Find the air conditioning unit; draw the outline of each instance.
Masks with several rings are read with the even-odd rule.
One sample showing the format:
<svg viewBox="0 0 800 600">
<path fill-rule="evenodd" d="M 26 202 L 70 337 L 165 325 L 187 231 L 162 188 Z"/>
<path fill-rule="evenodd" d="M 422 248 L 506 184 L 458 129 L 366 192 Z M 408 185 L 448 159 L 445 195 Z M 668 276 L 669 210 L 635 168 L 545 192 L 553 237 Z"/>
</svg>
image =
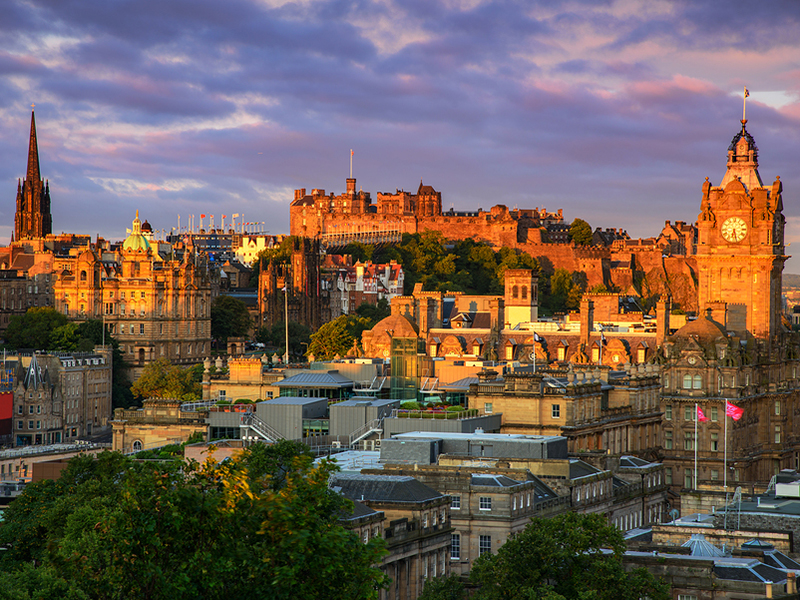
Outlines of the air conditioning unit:
<svg viewBox="0 0 800 600">
<path fill-rule="evenodd" d="M 341 442 L 339 441 L 333 441 L 331 444 L 332 448 L 341 448 Z"/>
</svg>

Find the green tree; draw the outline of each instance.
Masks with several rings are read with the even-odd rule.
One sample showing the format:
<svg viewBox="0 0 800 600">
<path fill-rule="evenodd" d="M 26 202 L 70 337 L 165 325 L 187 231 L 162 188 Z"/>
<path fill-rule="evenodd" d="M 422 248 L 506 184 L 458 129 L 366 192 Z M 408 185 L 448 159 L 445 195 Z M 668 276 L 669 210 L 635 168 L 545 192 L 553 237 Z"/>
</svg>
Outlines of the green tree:
<svg viewBox="0 0 800 600">
<path fill-rule="evenodd" d="M 588 222 L 578 218 L 577 218 L 570 224 L 569 236 L 570 240 L 579 245 L 591 245 L 593 234 L 592 229 Z"/>
<path fill-rule="evenodd" d="M 0 545 L 7 550 L 0 555 L 0 599 L 63 597 L 70 599 L 118 600 L 129 598 L 163 600 L 243 598 L 247 599 L 268 598 L 373 599 L 387 581 L 376 567 L 383 552 L 383 541 L 377 538 L 365 544 L 338 523 L 340 516 L 352 510 L 352 503 L 327 488 L 327 481 L 336 466 L 325 461 L 316 466 L 307 450 L 282 446 L 277 449 L 249 449 L 238 457 L 218 463 L 212 459 L 201 465 L 178 460 L 138 462 L 108 451 L 94 457 L 84 455 L 72 460 L 58 481 L 31 483 L 7 510 L 0 528 Z"/>
<path fill-rule="evenodd" d="M 203 366 L 199 365 L 189 368 L 184 368 L 171 364 L 167 359 L 160 359 L 147 365 L 131 387 L 131 393 L 141 399 L 156 398 L 172 398 L 184 401 L 198 401 L 202 395 L 202 389 L 200 383 L 202 378 Z"/>
<path fill-rule="evenodd" d="M 67 317 L 53 308 L 49 307 L 34 307 L 27 310 L 25 314 L 12 316 L 6 331 L 6 341 L 11 348 L 22 349 L 49 350 L 53 349 L 52 335 L 55 330 L 68 324 Z"/>
<path fill-rule="evenodd" d="M 225 343 L 229 337 L 242 337 L 247 336 L 252 323 L 247 307 L 241 300 L 223 294 L 215 299 L 211 308 L 211 333 L 212 337 Z"/>
<path fill-rule="evenodd" d="M 368 320 L 369 324 L 368 328 L 372 328 L 377 323 L 391 314 L 391 308 L 388 301 L 384 298 L 378 301 L 377 304 L 363 303 L 356 309 L 356 315 L 364 318 Z"/>
<path fill-rule="evenodd" d="M 345 356 L 352 348 L 355 341 L 360 341 L 362 332 L 371 326 L 369 319 L 355 315 L 343 315 L 321 327 L 318 331 L 312 334 L 308 354 L 313 354 L 317 359 L 326 360 L 333 359 L 336 355 Z"/>
<path fill-rule="evenodd" d="M 550 600 L 586 599 L 601 600 L 637 600 L 645 596 L 655 600 L 665 600 L 669 597 L 667 586 L 653 577 L 645 569 L 637 569 L 629 573 L 623 568 L 622 560 L 625 548 L 621 532 L 608 524 L 606 516 L 597 514 L 586 515 L 569 512 L 553 518 L 534 518 L 524 531 L 512 537 L 494 554 L 485 554 L 474 563 L 470 579 L 481 586 L 476 598 L 480 600 L 527 600 L 531 598 L 546 598 Z"/>
<path fill-rule="evenodd" d="M 426 579 L 423 590 L 417 600 L 464 600 L 465 596 L 465 587 L 458 575 L 453 574 L 447 577 L 439 577 Z"/>
</svg>

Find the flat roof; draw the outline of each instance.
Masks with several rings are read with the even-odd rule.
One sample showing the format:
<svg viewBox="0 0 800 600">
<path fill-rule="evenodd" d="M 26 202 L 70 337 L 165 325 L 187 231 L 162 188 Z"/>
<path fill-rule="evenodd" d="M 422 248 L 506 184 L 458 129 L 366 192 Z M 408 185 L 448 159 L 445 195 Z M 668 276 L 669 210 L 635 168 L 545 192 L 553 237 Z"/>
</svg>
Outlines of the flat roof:
<svg viewBox="0 0 800 600">
<path fill-rule="evenodd" d="M 327 403 L 329 399 L 322 397 L 306 397 L 284 396 L 279 396 L 279 397 L 263 401 L 256 404 L 261 405 L 267 404 L 272 405 L 302 405 L 319 403 L 320 401 Z"/>
<path fill-rule="evenodd" d="M 416 431 L 415 432 L 399 433 L 392 436 L 393 439 L 417 439 L 421 438 L 444 439 L 452 439 L 509 442 L 529 442 L 533 441 L 542 442 L 561 440 L 567 440 L 562 436 L 552 436 L 520 434 L 482 433 L 462 433 L 440 432 Z"/>
<path fill-rule="evenodd" d="M 279 381 L 275 385 L 280 388 L 286 387 L 305 388 L 339 388 L 354 387 L 354 381 L 342 375 L 336 370 L 331 370 L 326 372 L 320 371 L 310 371 L 297 374 Z"/>
</svg>

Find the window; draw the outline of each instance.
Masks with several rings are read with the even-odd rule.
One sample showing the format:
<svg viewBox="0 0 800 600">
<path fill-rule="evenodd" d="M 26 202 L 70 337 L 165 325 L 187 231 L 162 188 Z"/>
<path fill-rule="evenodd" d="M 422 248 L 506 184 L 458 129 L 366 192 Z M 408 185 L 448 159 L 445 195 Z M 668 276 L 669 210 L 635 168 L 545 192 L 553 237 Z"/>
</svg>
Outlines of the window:
<svg viewBox="0 0 800 600">
<path fill-rule="evenodd" d="M 666 405 L 665 408 L 665 419 L 668 420 L 672 420 L 673 416 L 673 414 L 672 405 Z"/>
<path fill-rule="evenodd" d="M 460 534 L 456 533 L 451 535 L 451 544 L 450 555 L 451 559 L 457 560 L 461 558 L 460 545 Z"/>
<path fill-rule="evenodd" d="M 560 404 L 552 404 L 551 407 L 551 412 L 552 418 L 560 418 Z"/>
<path fill-rule="evenodd" d="M 142 334 L 146 333 L 145 332 L 145 328 L 144 323 L 141 323 L 140 325 L 140 329 L 139 333 Z"/>
<path fill-rule="evenodd" d="M 453 495 L 455 496 L 451 496 L 451 510 L 460 510 L 461 500 L 461 499 L 460 495 Z"/>
<path fill-rule="evenodd" d="M 24 421 L 18 421 L 18 429 L 20 430 L 24 429 Z"/>
<path fill-rule="evenodd" d="M 479 535 L 479 557 L 487 553 L 491 553 L 491 535 Z"/>
<path fill-rule="evenodd" d="M 672 485 L 673 481 L 672 474 L 672 467 L 669 467 L 665 468 L 665 484 L 670 485 Z"/>
<path fill-rule="evenodd" d="M 479 500 L 479 509 L 482 510 L 491 510 L 492 506 L 492 501 L 491 497 L 480 497 Z"/>
<path fill-rule="evenodd" d="M 684 487 L 689 489 L 693 487 L 692 483 L 693 479 L 692 476 L 692 472 L 690 469 L 686 469 L 685 472 L 685 476 Z"/>
<path fill-rule="evenodd" d="M 690 374 L 685 374 L 683 378 L 683 388 L 686 389 L 691 389 L 692 383 L 692 378 Z"/>
<path fill-rule="evenodd" d="M 428 515 L 426 514 L 424 515 L 423 516 L 423 522 L 422 524 L 423 528 L 427 528 L 428 526 Z"/>
<path fill-rule="evenodd" d="M 363 543 L 368 543 L 369 539 L 369 530 L 368 528 L 364 530 L 363 535 Z"/>
<path fill-rule="evenodd" d="M 781 428 L 780 424 L 775 426 L 774 439 L 774 443 L 779 444 L 781 443 Z"/>
<path fill-rule="evenodd" d="M 33 414 L 34 410 L 33 405 L 29 405 L 29 414 Z"/>
<path fill-rule="evenodd" d="M 687 421 L 693 421 L 694 419 L 694 413 L 693 411 L 694 407 L 690 405 L 686 405 L 685 407 L 684 405 L 684 420 Z"/>
<path fill-rule="evenodd" d="M 22 405 L 18 405 L 18 414 L 23 414 L 23 407 Z"/>
<path fill-rule="evenodd" d="M 719 479 L 719 471 L 715 469 L 712 469 L 711 472 L 711 480 L 713 480 L 715 481 Z"/>
<path fill-rule="evenodd" d="M 719 439 L 719 434 L 715 432 L 711 432 L 711 450 L 715 452 L 719 451 L 719 443 L 718 445 Z"/>
<path fill-rule="evenodd" d="M 673 449 L 673 432 L 671 431 L 665 431 L 665 441 L 664 445 L 665 449 L 669 449 L 667 450 Z"/>
<path fill-rule="evenodd" d="M 781 408 L 780 401 L 775 401 L 775 415 L 778 416 L 781 414 Z"/>
<path fill-rule="evenodd" d="M 718 421 L 718 407 L 714 406 L 713 405 L 710 409 L 710 419 L 713 423 Z"/>
<path fill-rule="evenodd" d="M 684 432 L 684 450 L 694 450 L 694 436 L 693 432 Z"/>
<path fill-rule="evenodd" d="M 702 389 L 702 376 L 700 375 L 694 375 L 693 378 L 693 389 L 697 390 Z"/>
<path fill-rule="evenodd" d="M 696 595 L 684 594 L 679 594 L 677 600 L 698 600 L 697 596 Z"/>
<path fill-rule="evenodd" d="M 142 449 L 142 443 L 140 440 L 136 440 L 133 442 L 132 449 L 135 451 L 141 451 Z"/>
<path fill-rule="evenodd" d="M 493 404 L 491 403 L 484 403 L 484 412 L 487 414 L 491 414 L 493 409 Z"/>
<path fill-rule="evenodd" d="M 513 496 L 512 506 L 512 510 L 516 511 L 517 509 L 517 500 L 516 495 L 514 498 Z"/>
</svg>

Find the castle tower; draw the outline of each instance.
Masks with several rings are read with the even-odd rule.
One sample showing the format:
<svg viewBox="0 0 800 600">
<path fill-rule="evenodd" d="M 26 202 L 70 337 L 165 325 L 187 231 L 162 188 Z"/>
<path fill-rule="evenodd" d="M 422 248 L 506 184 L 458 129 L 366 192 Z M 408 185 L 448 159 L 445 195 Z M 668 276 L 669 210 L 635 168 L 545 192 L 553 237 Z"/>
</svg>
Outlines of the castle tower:
<svg viewBox="0 0 800 600">
<path fill-rule="evenodd" d="M 520 323 L 538 321 L 538 276 L 530 269 L 507 269 L 504 274 L 505 282 L 504 313 L 507 327 L 513 327 Z"/>
<path fill-rule="evenodd" d="M 28 239 L 42 238 L 52 232 L 52 219 L 50 211 L 50 203 L 49 184 L 42 181 L 40 174 L 37 139 L 34 114 L 32 110 L 30 132 L 29 149 L 26 176 L 23 182 L 18 183 L 14 232 L 14 239 L 18 241 Z"/>
<path fill-rule="evenodd" d="M 758 150 L 753 138 L 746 129 L 746 120 L 742 120 L 742 128 L 734 137 L 728 149 L 727 169 L 720 186 L 714 188 L 707 179 L 702 188 L 701 212 L 698 218 L 698 309 L 702 315 L 708 307 L 725 316 L 725 330 L 742 335 L 747 331 L 758 338 L 769 340 L 780 331 L 782 269 L 785 261 L 784 234 L 785 219 L 782 213 L 782 185 L 778 177 L 770 188 L 764 187 L 758 171 Z M 721 310 L 720 303 L 727 303 L 726 310 Z"/>
</svg>

